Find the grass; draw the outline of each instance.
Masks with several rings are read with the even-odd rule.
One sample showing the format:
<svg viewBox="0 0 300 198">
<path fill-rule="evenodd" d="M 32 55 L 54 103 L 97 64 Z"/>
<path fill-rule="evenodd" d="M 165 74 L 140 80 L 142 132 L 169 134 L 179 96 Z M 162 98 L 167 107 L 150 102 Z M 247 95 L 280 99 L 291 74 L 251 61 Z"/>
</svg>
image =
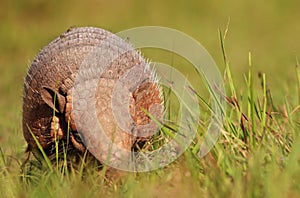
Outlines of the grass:
<svg viewBox="0 0 300 198">
<path fill-rule="evenodd" d="M 6 197 L 91 197 L 96 196 L 119 197 L 155 197 L 174 196 L 183 197 L 187 196 L 196 197 L 293 197 L 300 196 L 300 146 L 299 142 L 300 116 L 300 108 L 297 95 L 291 100 L 287 98 L 284 104 L 278 106 L 272 102 L 271 90 L 267 87 L 266 74 L 260 74 L 261 87 L 259 91 L 254 89 L 254 78 L 252 57 L 249 52 L 249 73 L 245 78 L 243 94 L 237 95 L 236 87 L 232 78 L 224 44 L 224 38 L 220 32 L 220 38 L 225 67 L 224 81 L 227 91 L 226 99 L 228 106 L 222 132 L 215 146 L 204 158 L 199 158 L 196 154 L 209 121 L 210 107 L 208 106 L 207 112 L 203 114 L 199 121 L 199 133 L 189 148 L 179 159 L 163 169 L 145 173 L 129 173 L 113 170 L 108 179 L 104 173 L 107 169 L 101 171 L 96 163 L 91 163 L 83 157 L 78 168 L 66 168 L 65 163 L 60 164 L 56 159 L 54 166 L 44 154 L 42 163 L 32 158 L 22 164 L 26 156 L 18 156 L 14 154 L 8 154 L 0 145 L 0 176 L 1 196 Z M 294 86 L 297 90 L 300 83 L 298 63 L 295 63 L 298 83 Z M 204 105 L 209 105 L 209 100 L 205 101 L 202 97 Z"/>
<path fill-rule="evenodd" d="M 3 0 L 0 7 L 0 53 L 0 94 L 0 197 L 163 197 L 169 196 L 176 197 L 300 197 L 300 112 L 300 69 L 298 60 L 299 52 L 299 2 L 295 1 L 284 2 L 280 1 L 267 2 L 257 1 L 246 2 L 234 0 L 224 2 L 213 0 L 206 2 L 202 1 L 176 2 L 169 0 L 143 3 L 134 0 L 107 2 L 89 0 L 86 4 L 78 1 L 59 1 L 39 2 L 34 0 L 22 1 L 7 1 Z M 211 100 L 199 84 L 200 79 L 194 78 L 192 69 L 176 55 L 160 51 L 156 54 L 146 50 L 144 55 L 179 67 L 190 79 L 196 90 L 202 110 L 198 124 L 198 133 L 187 151 L 177 160 L 165 168 L 145 173 L 129 173 L 117 171 L 111 173 L 111 177 L 105 178 L 106 168 L 100 169 L 99 165 L 90 160 L 88 155 L 84 156 L 76 168 L 68 168 L 65 161 L 50 163 L 45 155 L 41 163 L 30 156 L 24 155 L 25 145 L 21 127 L 21 103 L 23 78 L 26 73 L 26 68 L 41 47 L 72 25 L 81 26 L 91 25 L 105 28 L 115 32 L 132 27 L 143 25 L 160 25 L 178 29 L 192 36 L 201 42 L 213 56 L 223 73 L 227 94 L 225 98 L 227 106 L 222 132 L 215 146 L 204 158 L 198 158 L 197 153 L 208 126 L 212 112 L 210 108 Z M 179 116 L 171 113 L 177 109 L 176 104 L 170 104 L 174 101 L 170 99 L 166 102 L 171 120 L 177 120 Z M 161 136 L 155 137 L 150 148 L 160 147 L 161 138 L 173 135 L 167 129 Z M 225 23 L 226 27 L 225 31 L 215 31 Z M 170 123 L 170 129 L 179 127 Z M 226 22 L 230 15 L 230 28 Z M 167 89 L 166 96 L 171 96 Z"/>
</svg>

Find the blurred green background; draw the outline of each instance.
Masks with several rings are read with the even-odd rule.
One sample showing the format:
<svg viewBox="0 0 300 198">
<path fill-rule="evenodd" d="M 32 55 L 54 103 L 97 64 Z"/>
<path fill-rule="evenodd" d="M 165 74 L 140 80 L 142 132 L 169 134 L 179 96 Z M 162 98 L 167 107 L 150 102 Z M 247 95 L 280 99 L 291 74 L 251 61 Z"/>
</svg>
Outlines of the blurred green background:
<svg viewBox="0 0 300 198">
<path fill-rule="evenodd" d="M 245 89 L 244 76 L 248 70 L 248 52 L 251 51 L 253 56 L 254 73 L 261 71 L 266 73 L 269 87 L 279 101 L 285 96 L 294 96 L 296 89 L 296 79 L 295 72 L 296 56 L 300 56 L 300 29 L 299 25 L 300 13 L 300 1 L 293 0 L 285 1 L 281 0 L 265 1 L 254 0 L 250 1 L 231 0 L 227 1 L 211 0 L 207 1 L 159 0 L 148 1 L 132 0 L 112 0 L 108 1 L 92 0 L 81 1 L 77 0 L 68 1 L 16 0 L 0 0 L 0 7 L 0 94 L 0 144 L 8 145 L 11 150 L 20 153 L 24 148 L 24 141 L 22 137 L 21 122 L 21 107 L 23 79 L 30 64 L 40 49 L 71 26 L 97 26 L 116 32 L 133 27 L 149 25 L 164 26 L 177 29 L 186 33 L 198 40 L 211 54 L 217 63 L 223 74 L 224 68 L 218 32 L 219 28 L 224 31 L 230 18 L 228 35 L 225 42 L 228 56 L 234 79 L 241 90 Z M 173 61 L 167 58 L 169 64 Z"/>
</svg>

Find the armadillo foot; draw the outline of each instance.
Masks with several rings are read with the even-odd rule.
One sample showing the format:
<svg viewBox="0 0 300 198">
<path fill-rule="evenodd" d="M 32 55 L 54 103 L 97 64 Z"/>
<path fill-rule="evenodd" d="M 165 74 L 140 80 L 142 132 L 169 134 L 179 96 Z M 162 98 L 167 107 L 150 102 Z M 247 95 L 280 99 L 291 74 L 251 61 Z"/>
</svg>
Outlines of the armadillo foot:
<svg viewBox="0 0 300 198">
<path fill-rule="evenodd" d="M 60 126 L 59 122 L 59 118 L 55 116 L 53 116 L 52 119 L 51 123 L 51 127 L 50 136 L 54 139 L 59 139 L 59 140 L 63 138 L 64 134 L 62 128 Z"/>
</svg>

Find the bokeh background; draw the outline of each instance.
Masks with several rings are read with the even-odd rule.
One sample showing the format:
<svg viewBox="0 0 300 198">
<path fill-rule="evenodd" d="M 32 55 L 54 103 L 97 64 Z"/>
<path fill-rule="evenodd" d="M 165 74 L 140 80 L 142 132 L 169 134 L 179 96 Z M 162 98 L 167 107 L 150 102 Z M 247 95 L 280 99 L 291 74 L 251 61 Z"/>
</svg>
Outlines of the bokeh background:
<svg viewBox="0 0 300 198">
<path fill-rule="evenodd" d="M 0 0 L 0 7 L 0 136 L 0 144 L 6 146 L 11 152 L 22 153 L 25 143 L 22 137 L 21 120 L 22 92 L 23 81 L 28 67 L 40 49 L 71 26 L 96 26 L 115 32 L 134 27 L 148 25 L 163 26 L 177 29 L 186 33 L 198 40 L 212 55 L 223 74 L 224 66 L 220 45 L 218 30 L 224 31 L 229 21 L 229 28 L 225 43 L 228 57 L 234 79 L 240 90 L 245 89 L 244 75 L 248 73 L 248 52 L 251 51 L 253 60 L 253 69 L 255 73 L 266 72 L 268 85 L 274 96 L 275 100 L 280 101 L 286 97 L 293 97 L 296 93 L 296 78 L 295 73 L 296 57 L 300 55 L 300 29 L 299 25 L 300 13 L 300 1 L 294 0 L 286 1 L 282 0 L 264 1 L 254 0 L 250 1 L 230 0 L 226 1 L 214 0 L 205 1 L 197 0 L 186 1 L 180 0 L 154 0 L 150 1 L 132 0 L 88 0 L 84 1 L 74 0 L 63 1 L 59 0 L 44 1 L 40 0 Z M 164 59 L 168 64 L 176 61 L 169 56 Z M 256 85 L 259 90 L 259 81 L 256 76 Z"/>
</svg>

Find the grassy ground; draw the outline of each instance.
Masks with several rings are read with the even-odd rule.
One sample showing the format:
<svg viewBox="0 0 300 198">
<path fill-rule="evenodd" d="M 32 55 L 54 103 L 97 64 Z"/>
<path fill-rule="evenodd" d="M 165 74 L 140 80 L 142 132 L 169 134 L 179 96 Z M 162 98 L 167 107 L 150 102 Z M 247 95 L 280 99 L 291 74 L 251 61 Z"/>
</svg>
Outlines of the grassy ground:
<svg viewBox="0 0 300 198">
<path fill-rule="evenodd" d="M 300 15 L 298 11 L 300 4 L 296 1 L 277 1 L 269 2 L 253 1 L 245 3 L 235 0 L 224 2 L 213 0 L 205 2 L 197 1 L 162 1 L 153 1 L 145 3 L 140 1 L 92 1 L 44 1 L 31 0 L 27 1 L 0 1 L 0 83 L 0 191 L 2 197 L 75 197 L 103 195 L 109 197 L 163 197 L 167 196 L 216 197 L 300 197 L 300 138 L 299 134 L 300 124 L 300 69 L 296 57 L 300 55 L 300 29 L 298 22 Z M 23 78 L 26 74 L 27 67 L 41 48 L 71 25 L 82 26 L 91 25 L 105 28 L 115 32 L 132 27 L 144 25 L 158 25 L 176 28 L 192 36 L 202 43 L 215 59 L 224 75 L 224 81 L 226 85 L 228 107 L 222 133 L 216 145 L 206 157 L 199 159 L 195 154 L 203 132 L 207 127 L 209 113 L 203 113 L 199 123 L 199 136 L 185 153 L 175 162 L 163 169 L 147 173 L 117 173 L 113 179 L 104 179 L 102 171 L 96 170 L 93 164 L 79 166 L 88 168 L 62 174 L 59 168 L 51 170 L 33 160 L 30 164 L 22 165 L 26 157 L 24 153 L 25 147 L 21 126 L 21 102 Z M 156 54 L 150 51 L 144 51 L 149 58 L 182 67 L 181 60 L 170 54 Z M 230 16 L 230 23 L 225 45 L 227 54 L 224 60 L 218 33 L 218 28 L 224 31 Z M 249 62 L 249 51 L 253 53 Z M 196 85 L 198 80 L 191 79 Z M 186 75 L 191 75 L 185 68 Z M 201 87 L 197 92 L 202 93 Z M 252 67 L 248 66 L 252 61 Z"/>
</svg>

